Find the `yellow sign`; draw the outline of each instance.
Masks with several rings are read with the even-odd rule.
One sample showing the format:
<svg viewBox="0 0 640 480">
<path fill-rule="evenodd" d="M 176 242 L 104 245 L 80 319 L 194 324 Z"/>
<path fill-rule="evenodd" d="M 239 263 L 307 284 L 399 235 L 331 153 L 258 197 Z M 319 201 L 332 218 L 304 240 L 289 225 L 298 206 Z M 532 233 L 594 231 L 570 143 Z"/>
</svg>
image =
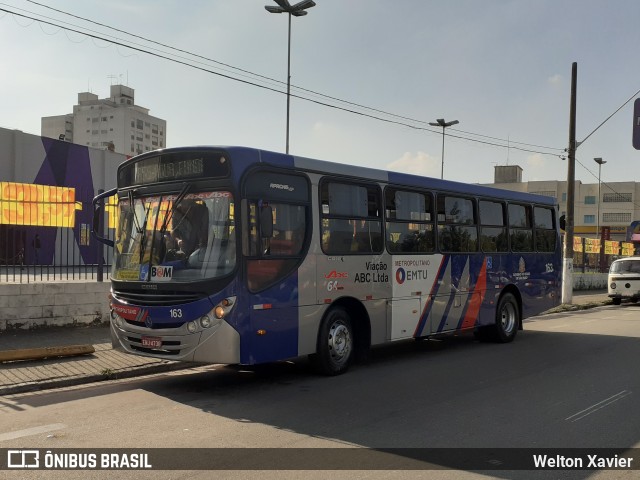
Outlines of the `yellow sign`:
<svg viewBox="0 0 640 480">
<path fill-rule="evenodd" d="M 587 238 L 586 240 L 585 238 L 585 253 L 599 253 L 600 251 L 600 240 L 598 239 L 591 239 Z"/>
<path fill-rule="evenodd" d="M 81 203 L 75 201 L 75 188 L 8 182 L 0 182 L 0 224 L 15 225 L 70 227 L 75 227 L 75 211 L 83 209 Z"/>
<path fill-rule="evenodd" d="M 620 249 L 620 242 L 616 241 L 605 241 L 605 254 L 608 255 L 619 255 Z"/>
<path fill-rule="evenodd" d="M 115 277 L 119 280 L 139 280 L 140 278 L 140 274 L 139 269 L 128 269 L 126 270 L 120 270 L 116 273 Z"/>
<path fill-rule="evenodd" d="M 574 249 L 573 247 L 574 252 L 583 252 L 583 250 L 582 237 L 574 236 Z"/>
<path fill-rule="evenodd" d="M 620 253 L 624 256 L 633 256 L 634 254 L 634 244 L 630 242 L 622 242 L 622 253 Z"/>
</svg>

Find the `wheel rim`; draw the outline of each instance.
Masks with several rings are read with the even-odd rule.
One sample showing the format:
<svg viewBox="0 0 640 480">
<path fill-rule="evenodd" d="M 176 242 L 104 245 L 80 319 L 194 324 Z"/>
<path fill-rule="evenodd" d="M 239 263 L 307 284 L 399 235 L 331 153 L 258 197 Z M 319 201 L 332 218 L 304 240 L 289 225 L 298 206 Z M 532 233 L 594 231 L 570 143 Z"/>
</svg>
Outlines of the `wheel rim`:
<svg viewBox="0 0 640 480">
<path fill-rule="evenodd" d="M 332 324 L 329 330 L 328 341 L 329 352 L 332 362 L 337 365 L 340 365 L 344 363 L 348 360 L 352 347 L 352 338 L 348 327 L 341 319 Z"/>
<path fill-rule="evenodd" d="M 514 330 L 516 321 L 516 311 L 515 306 L 511 303 L 507 303 L 502 307 L 501 314 L 500 323 L 502 331 L 506 333 L 510 333 Z"/>
</svg>

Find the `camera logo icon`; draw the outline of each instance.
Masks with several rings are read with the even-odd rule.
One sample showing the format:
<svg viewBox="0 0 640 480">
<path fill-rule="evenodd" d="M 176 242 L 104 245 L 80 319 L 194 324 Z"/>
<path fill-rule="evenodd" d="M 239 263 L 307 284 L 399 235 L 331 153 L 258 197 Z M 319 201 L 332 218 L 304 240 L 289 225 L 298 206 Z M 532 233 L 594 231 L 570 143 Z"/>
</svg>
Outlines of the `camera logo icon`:
<svg viewBox="0 0 640 480">
<path fill-rule="evenodd" d="M 7 467 L 20 469 L 31 468 L 39 468 L 39 458 L 40 452 L 37 450 L 7 450 Z"/>
</svg>

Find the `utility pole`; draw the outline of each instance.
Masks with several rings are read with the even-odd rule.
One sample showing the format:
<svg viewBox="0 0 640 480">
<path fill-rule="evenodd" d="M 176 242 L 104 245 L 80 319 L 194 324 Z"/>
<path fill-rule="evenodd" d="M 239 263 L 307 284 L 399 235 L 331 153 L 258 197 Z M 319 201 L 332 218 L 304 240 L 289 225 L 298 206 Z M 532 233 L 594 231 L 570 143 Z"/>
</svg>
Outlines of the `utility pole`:
<svg viewBox="0 0 640 480">
<path fill-rule="evenodd" d="M 577 73 L 577 62 L 573 62 L 572 67 L 569 133 L 568 158 L 567 191 L 567 207 L 564 243 L 562 281 L 562 304 L 572 304 L 573 282 L 573 260 L 574 256 L 573 243 L 574 239 L 575 185 L 575 154 L 577 146 L 576 141 L 576 107 Z"/>
</svg>

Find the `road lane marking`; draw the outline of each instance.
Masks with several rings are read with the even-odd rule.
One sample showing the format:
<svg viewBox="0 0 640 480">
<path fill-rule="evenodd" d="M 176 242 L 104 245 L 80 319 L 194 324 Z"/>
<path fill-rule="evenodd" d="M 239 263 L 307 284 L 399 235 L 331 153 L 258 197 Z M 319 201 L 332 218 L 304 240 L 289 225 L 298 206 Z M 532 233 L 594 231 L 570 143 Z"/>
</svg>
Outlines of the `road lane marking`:
<svg viewBox="0 0 640 480">
<path fill-rule="evenodd" d="M 574 422 L 580 420 L 585 417 L 605 407 L 614 403 L 631 394 L 632 392 L 624 390 L 585 409 L 569 417 L 565 418 L 565 421 L 570 421 Z"/>
<path fill-rule="evenodd" d="M 0 442 L 34 435 L 41 434 L 63 429 L 67 427 L 65 424 L 58 423 L 56 424 L 42 425 L 42 426 L 16 431 L 4 433 L 0 433 Z"/>
</svg>

